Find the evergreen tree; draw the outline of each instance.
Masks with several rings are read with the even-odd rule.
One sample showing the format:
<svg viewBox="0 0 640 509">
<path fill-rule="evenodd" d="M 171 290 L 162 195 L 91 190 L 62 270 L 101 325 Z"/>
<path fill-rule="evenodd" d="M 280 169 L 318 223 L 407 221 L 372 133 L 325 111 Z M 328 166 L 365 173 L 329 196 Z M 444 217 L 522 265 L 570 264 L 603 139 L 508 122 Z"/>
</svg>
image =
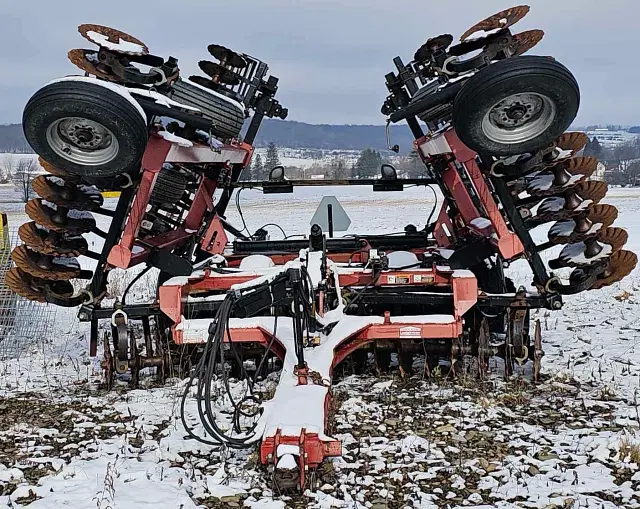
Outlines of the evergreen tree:
<svg viewBox="0 0 640 509">
<path fill-rule="evenodd" d="M 275 167 L 281 165 L 279 157 L 278 150 L 274 142 L 270 142 L 267 148 L 265 166 L 265 173 L 268 174 Z"/>
<path fill-rule="evenodd" d="M 380 168 L 384 161 L 383 160 L 379 152 L 368 148 L 362 151 L 355 165 L 356 174 L 360 178 L 375 178 L 380 172 Z"/>
<path fill-rule="evenodd" d="M 260 181 L 264 180 L 264 168 L 261 156 L 257 153 L 251 167 L 250 179 L 256 181 Z"/>
<path fill-rule="evenodd" d="M 345 163 L 343 159 L 339 158 L 335 158 L 331 163 L 328 170 L 327 174 L 327 178 L 332 179 L 344 179 L 348 178 L 349 174 Z"/>
</svg>

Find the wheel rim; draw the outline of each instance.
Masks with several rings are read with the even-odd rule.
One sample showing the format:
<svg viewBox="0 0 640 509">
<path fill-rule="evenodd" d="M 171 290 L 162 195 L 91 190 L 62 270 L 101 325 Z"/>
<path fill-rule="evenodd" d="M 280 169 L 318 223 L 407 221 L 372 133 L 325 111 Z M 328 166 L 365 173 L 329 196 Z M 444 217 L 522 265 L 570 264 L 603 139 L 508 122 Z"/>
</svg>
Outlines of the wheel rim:
<svg viewBox="0 0 640 509">
<path fill-rule="evenodd" d="M 538 93 L 521 93 L 509 96 L 497 102 L 485 115 L 482 122 L 482 128 L 484 135 L 492 141 L 505 144 L 516 144 L 531 140 L 544 133 L 553 122 L 556 116 L 556 108 L 554 102 L 546 96 Z"/>
<path fill-rule="evenodd" d="M 76 117 L 66 117 L 57 120 L 48 126 L 46 138 L 49 145 L 56 154 L 69 161 L 78 164 L 88 166 L 97 166 L 109 163 L 117 156 L 119 148 L 118 140 L 108 128 L 98 122 L 89 119 Z"/>
</svg>

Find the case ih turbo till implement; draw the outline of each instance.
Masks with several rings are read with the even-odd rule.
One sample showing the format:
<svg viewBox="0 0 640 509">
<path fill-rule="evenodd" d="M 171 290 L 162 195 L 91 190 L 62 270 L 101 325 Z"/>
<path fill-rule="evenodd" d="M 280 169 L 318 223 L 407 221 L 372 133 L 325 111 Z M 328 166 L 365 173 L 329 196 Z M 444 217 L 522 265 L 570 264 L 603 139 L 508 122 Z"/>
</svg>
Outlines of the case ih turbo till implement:
<svg viewBox="0 0 640 509">
<path fill-rule="evenodd" d="M 469 29 L 456 44 L 448 33 L 428 40 L 407 65 L 398 56 L 386 81 L 390 93 L 381 110 L 390 122 L 406 121 L 415 137 L 415 148 L 425 164 L 424 179 L 399 179 L 393 167 L 385 164 L 378 180 L 326 181 L 287 181 L 282 167 L 272 169 L 269 180 L 260 184 L 238 181 L 242 170 L 251 159 L 253 142 L 262 117 L 287 116 L 274 97 L 277 79 L 266 77 L 266 64 L 214 44 L 208 50 L 219 62 L 199 62 L 207 77 L 180 78 L 176 59 L 155 57 L 137 38 L 95 24 L 80 27 L 81 34 L 99 46 L 99 50 L 73 50 L 68 55 L 88 76 L 58 79 L 36 93 L 25 108 L 24 132 L 50 175 L 38 178 L 33 186 L 41 198 L 30 201 L 25 208 L 32 221 L 19 230 L 25 244 L 13 251 L 15 266 L 5 278 L 8 286 L 23 296 L 64 306 L 80 306 L 80 319 L 91 323 L 91 355 L 97 355 L 99 320 L 110 320 L 110 334 L 105 334 L 103 364 L 109 385 L 115 373 L 130 372 L 135 384 L 143 368 L 153 367 L 162 379 L 179 356 L 197 362 L 182 401 L 184 426 L 193 437 L 211 444 L 243 449 L 259 442 L 261 462 L 273 469 L 279 487 L 304 486 L 310 470 L 341 451 L 340 443 L 326 434 L 334 369 L 347 359 L 362 368 L 371 357 L 378 371 L 387 370 L 395 353 L 403 376 L 413 371 L 416 353 L 424 357 L 424 370 L 447 369 L 453 374 L 462 370 L 464 357 L 475 357 L 480 378 L 485 376 L 489 357 L 501 357 L 508 376 L 516 363 L 532 362 L 534 378 L 538 380 L 543 353 L 539 323 L 530 324 L 530 309 L 561 310 L 564 296 L 609 286 L 627 276 L 637 264 L 636 255 L 623 249 L 627 232 L 612 226 L 618 210 L 603 203 L 607 184 L 590 180 L 598 161 L 579 155 L 587 140 L 584 134 L 565 132 L 577 114 L 580 90 L 570 71 L 549 56 L 522 56 L 543 38 L 540 30 L 512 34 L 512 26 L 530 10 L 524 5 L 494 15 Z M 407 226 L 402 234 L 332 237 L 315 224 L 304 240 L 268 240 L 263 230 L 246 235 L 226 222 L 224 213 L 235 189 L 260 186 L 264 192 L 292 192 L 296 185 L 371 185 L 375 191 L 400 191 L 407 185 L 438 185 L 444 199 L 436 219 L 423 227 Z M 141 264 L 161 269 L 156 301 L 143 305 L 125 303 L 136 277 L 112 307 L 104 304 L 108 271 L 125 269 Z M 533 290 L 517 289 L 502 270 L 519 258 L 529 262 Z M 221 380 L 234 411 L 222 425 L 212 389 Z M 278 388 L 269 400 L 259 391 L 260 378 L 275 368 L 280 370 Z M 115 210 L 104 208 L 99 190 L 122 190 Z M 83 236 L 89 232 L 104 238 L 101 252 L 90 252 Z M 245 392 L 238 397 L 227 382 L 229 375 L 244 380 Z M 548 240 L 537 245 L 529 232 L 546 224 Z M 97 228 L 94 213 L 112 219 L 107 232 Z M 95 259 L 92 272 L 81 269 L 77 256 Z M 242 143 L 238 138 L 248 110 L 254 112 Z M 90 283 L 75 293 L 69 279 L 86 279 Z M 540 255 L 548 249 L 558 253 L 546 265 Z M 140 342 L 133 323 L 143 324 Z"/>
</svg>

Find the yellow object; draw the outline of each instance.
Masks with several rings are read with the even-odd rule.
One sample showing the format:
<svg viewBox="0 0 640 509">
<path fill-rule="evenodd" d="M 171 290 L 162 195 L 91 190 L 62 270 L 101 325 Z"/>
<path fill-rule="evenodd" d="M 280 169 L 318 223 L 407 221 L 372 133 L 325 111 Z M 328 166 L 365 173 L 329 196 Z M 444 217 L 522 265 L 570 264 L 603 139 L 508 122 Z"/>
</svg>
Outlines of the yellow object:
<svg viewBox="0 0 640 509">
<path fill-rule="evenodd" d="M 4 249 L 10 249 L 10 239 L 8 227 L 8 219 L 6 213 L 0 213 L 0 247 Z"/>
<path fill-rule="evenodd" d="M 105 191 L 100 194 L 105 198 L 116 198 L 120 197 L 121 193 L 122 192 L 116 191 Z"/>
</svg>

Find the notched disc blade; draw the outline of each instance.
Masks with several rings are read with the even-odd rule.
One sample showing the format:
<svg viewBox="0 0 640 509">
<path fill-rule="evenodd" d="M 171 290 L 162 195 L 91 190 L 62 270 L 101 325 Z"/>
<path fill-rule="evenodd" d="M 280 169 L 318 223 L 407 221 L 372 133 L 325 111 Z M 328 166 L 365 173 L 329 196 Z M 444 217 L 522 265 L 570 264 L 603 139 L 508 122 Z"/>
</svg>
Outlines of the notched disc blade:
<svg viewBox="0 0 640 509">
<path fill-rule="evenodd" d="M 103 203 L 103 197 L 97 189 L 86 186 L 80 186 L 65 184 L 64 180 L 58 177 L 41 175 L 35 178 L 32 183 L 33 190 L 41 197 L 50 202 L 66 208 L 84 210 L 95 210 L 101 207 Z"/>
<path fill-rule="evenodd" d="M 199 62 L 200 69 L 206 74 L 211 77 L 214 82 L 233 86 L 240 82 L 240 77 L 222 65 L 209 61 L 204 60 Z"/>
<path fill-rule="evenodd" d="M 107 50 L 117 53 L 140 56 L 149 54 L 148 47 L 140 40 L 128 34 L 112 28 L 105 26 L 93 24 L 83 24 L 78 27 L 78 30 L 83 37 L 89 41 Z"/>
<path fill-rule="evenodd" d="M 620 281 L 630 274 L 633 271 L 637 264 L 637 255 L 630 251 L 622 250 L 613 254 L 609 260 L 603 277 L 597 280 L 591 289 L 599 289 L 613 284 Z"/>
<path fill-rule="evenodd" d="M 566 267 L 586 267 L 609 257 L 621 250 L 628 240 L 628 235 L 626 231 L 620 228 L 610 227 L 601 231 L 596 238 L 586 242 L 579 242 L 565 246 L 555 261 L 555 268 Z"/>
<path fill-rule="evenodd" d="M 617 219 L 618 215 L 618 209 L 612 205 L 604 204 L 598 204 L 591 207 L 588 215 L 588 219 L 594 224 L 602 224 L 604 228 L 608 228 Z"/>
<path fill-rule="evenodd" d="M 537 216 L 544 216 L 547 221 L 564 219 L 570 215 L 575 215 L 581 213 L 586 209 L 600 202 L 606 195 L 608 187 L 605 181 L 584 181 L 577 184 L 573 189 L 569 191 L 569 199 L 565 196 L 555 196 L 544 199 L 540 204 L 537 210 Z M 567 198 L 571 205 L 567 208 Z M 553 218 L 552 214 L 560 214 Z M 576 197 L 570 195 L 575 192 Z"/>
<path fill-rule="evenodd" d="M 54 231 L 69 234 L 80 234 L 89 233 L 96 226 L 94 218 L 88 212 L 73 210 L 69 211 L 66 217 L 52 206 L 43 203 L 42 199 L 36 198 L 28 201 L 25 207 L 25 211 L 28 216 L 39 225 Z"/>
<path fill-rule="evenodd" d="M 607 228 L 617 219 L 618 211 L 614 206 L 604 204 L 592 205 L 582 217 L 555 223 L 550 229 L 548 235 L 549 241 L 554 244 L 565 244 L 583 241 L 595 237 L 598 233 Z M 578 230 L 578 224 L 582 222 L 585 217 L 591 223 L 586 230 Z"/>
<path fill-rule="evenodd" d="M 94 50 L 80 49 L 73 49 L 68 52 L 68 57 L 70 61 L 80 69 L 91 75 L 110 81 L 121 81 L 121 79 L 110 71 L 107 67 L 99 62 L 97 57 L 98 52 Z"/>
<path fill-rule="evenodd" d="M 598 242 L 611 246 L 611 251 L 616 252 L 622 249 L 628 240 L 628 235 L 627 231 L 621 228 L 617 227 L 607 227 L 598 237 Z"/>
<path fill-rule="evenodd" d="M 583 149 L 586 145 L 588 141 L 588 136 L 581 132 L 568 132 L 560 136 L 556 141 L 556 146 L 561 149 L 571 151 L 574 153 L 576 153 Z"/>
<path fill-rule="evenodd" d="M 513 35 L 513 42 L 511 46 L 513 52 L 512 56 L 520 56 L 527 52 L 537 45 L 544 37 L 544 31 L 535 29 L 523 32 Z"/>
<path fill-rule="evenodd" d="M 602 181 L 586 181 L 578 184 L 575 189 L 576 194 L 581 198 L 586 201 L 588 200 L 595 204 L 599 203 L 605 197 L 608 190 L 608 186 L 606 182 Z"/>
<path fill-rule="evenodd" d="M 465 32 L 460 38 L 461 41 L 464 41 L 474 34 L 481 31 L 489 31 L 503 29 L 510 27 L 522 19 L 529 12 L 530 8 L 528 5 L 520 5 L 499 12 L 477 23 Z"/>
<path fill-rule="evenodd" d="M 416 52 L 414 56 L 414 61 L 424 61 L 429 60 L 434 53 L 440 50 L 445 50 L 453 43 L 453 36 L 450 34 L 443 34 L 436 37 L 428 39 Z"/>
<path fill-rule="evenodd" d="M 213 91 L 218 91 L 221 85 L 215 82 L 208 78 L 196 75 L 189 76 L 189 81 L 193 81 L 192 82 L 209 89 Z"/>
<path fill-rule="evenodd" d="M 5 277 L 5 282 L 8 288 L 15 293 L 29 300 L 46 303 L 46 290 L 61 298 L 68 298 L 72 296 L 74 292 L 73 286 L 67 281 L 49 281 L 35 278 L 16 267 L 12 267 L 7 273 Z"/>
<path fill-rule="evenodd" d="M 598 163 L 598 159 L 594 157 L 577 156 L 557 163 L 559 164 L 563 164 L 566 171 L 573 175 L 577 175 L 579 174 L 584 175 L 588 178 L 594 173 L 597 168 Z"/>
<path fill-rule="evenodd" d="M 34 277 L 49 280 L 68 280 L 78 277 L 81 273 L 81 269 L 79 264 L 75 258 L 56 258 L 49 255 L 44 255 L 31 250 L 23 245 L 15 248 L 11 254 L 12 259 L 16 265 L 23 271 Z"/>
<path fill-rule="evenodd" d="M 211 44 L 208 48 L 209 53 L 220 61 L 221 64 L 228 67 L 240 68 L 244 68 L 248 65 L 246 59 L 239 54 L 221 45 Z"/>
<path fill-rule="evenodd" d="M 46 161 L 41 157 L 39 157 L 38 161 L 41 167 L 46 171 L 52 175 L 59 177 L 71 182 L 76 182 L 80 180 L 80 178 L 69 173 L 61 169 L 54 166 Z"/>
<path fill-rule="evenodd" d="M 31 249 L 38 252 L 38 253 L 60 257 L 80 256 L 88 253 L 88 245 L 86 240 L 81 236 L 77 236 L 69 237 L 38 227 L 34 221 L 22 224 L 18 231 L 19 238 Z"/>
</svg>

